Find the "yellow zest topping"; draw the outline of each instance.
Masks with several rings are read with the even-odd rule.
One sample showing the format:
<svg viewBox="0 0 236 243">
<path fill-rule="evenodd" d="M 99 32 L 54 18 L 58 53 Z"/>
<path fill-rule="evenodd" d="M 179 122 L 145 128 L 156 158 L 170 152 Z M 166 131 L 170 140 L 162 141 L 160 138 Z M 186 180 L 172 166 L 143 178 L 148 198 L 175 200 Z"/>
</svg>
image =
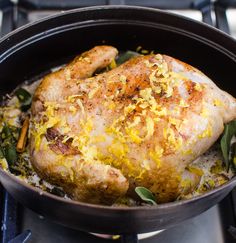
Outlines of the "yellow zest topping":
<svg viewBox="0 0 236 243">
<path fill-rule="evenodd" d="M 110 64 L 109 63 L 109 68 L 112 69 L 116 68 L 117 66 L 116 62 L 113 58 Z"/>
<path fill-rule="evenodd" d="M 189 104 L 183 99 L 181 99 L 179 105 L 179 106 L 184 108 L 189 107 Z"/>
<path fill-rule="evenodd" d="M 203 88 L 201 84 L 199 83 L 195 83 L 194 89 L 197 91 L 201 92 Z"/>
<path fill-rule="evenodd" d="M 142 48 L 142 46 L 138 46 L 136 49 L 136 52 L 139 52 Z"/>
<path fill-rule="evenodd" d="M 207 118 L 209 114 L 209 111 L 204 107 L 201 112 L 200 115 L 205 118 Z"/>
<path fill-rule="evenodd" d="M 111 101 L 107 103 L 107 105 L 110 110 L 114 110 L 116 106 L 115 102 Z"/>
<path fill-rule="evenodd" d="M 203 170 L 202 170 L 199 168 L 191 166 L 188 166 L 187 169 L 188 171 L 199 176 L 202 176 L 204 174 Z"/>
<path fill-rule="evenodd" d="M 127 121 L 128 127 L 129 128 L 134 127 L 140 123 L 141 119 L 139 116 L 135 116 L 137 117 L 134 117 L 134 121 L 132 123 L 128 122 Z"/>
<path fill-rule="evenodd" d="M 142 49 L 141 52 L 141 54 L 148 54 L 150 52 L 148 50 Z"/>
<path fill-rule="evenodd" d="M 168 113 L 168 111 L 166 107 L 162 107 L 164 108 L 160 108 L 160 110 L 155 110 L 153 111 L 155 115 L 162 116 L 166 116 Z"/>
<path fill-rule="evenodd" d="M 184 151 L 182 151 L 182 154 L 185 155 L 192 155 L 193 153 L 194 152 L 190 149 Z"/>
<path fill-rule="evenodd" d="M 144 109 L 150 105 L 151 107 L 151 111 L 155 111 L 156 110 L 158 106 L 156 101 L 152 94 L 152 90 L 151 88 L 147 88 L 142 90 L 141 89 L 140 94 L 141 98 L 137 98 L 136 100 L 138 105 L 139 102 L 140 103 L 141 103 L 140 107 Z"/>
<path fill-rule="evenodd" d="M 166 147 L 173 148 L 171 149 L 177 150 L 181 147 L 183 143 L 182 138 L 181 136 L 176 137 L 175 134 L 174 130 L 173 129 L 169 127 L 165 127 L 163 130 L 163 137 L 167 140 L 166 143 Z"/>
<path fill-rule="evenodd" d="M 77 99 L 76 102 L 79 106 L 81 110 L 82 114 L 86 113 L 85 112 L 84 107 L 81 100 L 79 99 Z"/>
<path fill-rule="evenodd" d="M 141 168 L 142 167 L 147 170 L 150 170 L 151 169 L 150 165 L 150 161 L 146 159 L 144 159 L 141 164 Z"/>
<path fill-rule="evenodd" d="M 5 158 L 1 158 L 3 159 L 0 159 L 0 168 L 1 166 L 3 170 L 7 170 L 8 168 L 8 164 Z"/>
<path fill-rule="evenodd" d="M 125 157 L 129 150 L 127 145 L 117 140 L 114 140 L 112 144 L 108 147 L 108 151 L 112 154 L 118 158 L 122 158 L 121 159 Z"/>
<path fill-rule="evenodd" d="M 148 139 L 153 135 L 154 131 L 154 122 L 152 118 L 148 117 L 146 119 L 146 124 L 147 134 L 145 138 L 146 139 Z"/>
<path fill-rule="evenodd" d="M 218 99 L 214 99 L 214 105 L 220 107 L 224 107 L 224 103 L 220 100 Z"/>
<path fill-rule="evenodd" d="M 88 63 L 91 63 L 91 61 L 89 57 L 85 57 L 81 56 L 79 58 L 80 61 L 84 61 Z"/>
<path fill-rule="evenodd" d="M 138 130 L 131 128 L 126 127 L 125 129 L 126 133 L 132 142 L 137 143 L 135 144 L 139 144 L 144 140 L 140 137 L 139 136 L 139 130 Z"/>
<path fill-rule="evenodd" d="M 150 151 L 150 154 L 149 152 L 150 157 L 156 164 L 158 168 L 160 167 L 161 163 L 161 158 L 163 154 L 164 151 L 163 148 L 161 148 L 157 146 L 156 146 L 154 151 Z"/>
<path fill-rule="evenodd" d="M 78 94 L 79 95 L 72 95 L 67 97 L 67 101 L 70 102 L 75 102 L 76 99 L 82 96 Z"/>
<path fill-rule="evenodd" d="M 65 78 L 68 82 L 71 78 L 71 72 L 69 68 L 67 68 L 64 70 Z"/>
<path fill-rule="evenodd" d="M 135 110 L 136 106 L 137 105 L 130 104 L 124 108 L 124 115 L 128 115 L 130 113 L 134 110 Z"/>
<path fill-rule="evenodd" d="M 166 96 L 167 98 L 172 96 L 173 92 L 173 87 L 169 86 L 168 86 L 165 92 L 166 92 Z"/>
<path fill-rule="evenodd" d="M 61 133 L 64 134 L 65 134 L 71 131 L 71 129 L 68 124 L 66 120 L 66 118 L 61 118 L 59 122 L 58 121 L 58 126 L 60 130 Z"/>
<path fill-rule="evenodd" d="M 75 114 L 77 110 L 76 110 L 75 106 L 69 106 L 69 111 L 73 113 L 74 114 Z"/>
<path fill-rule="evenodd" d="M 66 135 L 66 137 L 65 135 L 62 141 L 62 143 L 66 143 L 71 137 Z"/>
<path fill-rule="evenodd" d="M 145 60 L 144 63 L 146 66 L 146 67 L 150 67 L 150 62 L 147 60 Z"/>
<path fill-rule="evenodd" d="M 182 79 L 183 80 L 187 78 L 185 77 L 179 73 L 174 73 L 176 72 L 169 71 L 168 65 L 160 54 L 159 54 L 154 57 L 156 58 L 157 62 L 151 63 L 147 61 L 145 63 L 147 67 L 152 67 L 157 66 L 157 68 L 152 71 L 149 77 L 151 87 L 154 92 L 158 94 L 164 94 L 167 99 L 173 95 L 174 87 L 179 85 L 179 80 Z"/>
<path fill-rule="evenodd" d="M 155 54 L 155 58 L 158 60 L 162 61 L 163 60 L 163 56 L 161 54 L 157 54 L 156 56 Z"/>
<path fill-rule="evenodd" d="M 122 75 L 120 77 L 120 81 L 124 84 L 126 84 L 126 76 Z"/>
<path fill-rule="evenodd" d="M 93 88 L 88 94 L 88 98 L 91 99 L 93 98 L 96 93 L 99 89 L 98 85 L 97 87 Z"/>
<path fill-rule="evenodd" d="M 47 131 L 47 129 L 53 127 L 57 124 L 61 122 L 61 119 L 57 116 L 55 115 L 55 111 L 58 107 L 58 105 L 56 103 L 52 102 L 45 102 L 44 106 L 45 104 L 46 111 L 44 112 L 47 119 L 47 121 L 45 122 L 35 122 L 33 121 L 35 127 L 31 132 L 34 137 L 35 141 L 35 146 L 36 150 L 38 150 L 40 146 L 41 142 L 41 136 L 45 134 Z"/>
<path fill-rule="evenodd" d="M 202 133 L 198 135 L 198 138 L 202 138 L 211 137 L 212 135 L 212 126 L 211 128 L 210 124 L 208 124 L 207 129 L 205 129 Z"/>
<path fill-rule="evenodd" d="M 96 143 L 105 142 L 106 140 L 105 136 L 103 135 L 96 135 L 98 136 L 93 136 L 91 139 L 91 143 Z"/>
<path fill-rule="evenodd" d="M 127 83 L 126 85 L 126 77 L 122 75 L 121 75 L 120 79 L 121 77 L 121 81 L 123 85 L 121 93 L 123 93 L 121 94 L 125 93 Z"/>
<path fill-rule="evenodd" d="M 179 126 L 181 122 L 180 120 L 172 117 L 169 117 L 169 120 L 170 124 L 175 125 L 173 126 L 179 127 Z"/>
<path fill-rule="evenodd" d="M 160 118 L 156 117 L 152 119 L 154 120 L 153 121 L 157 123 L 158 122 L 161 120 Z"/>
</svg>

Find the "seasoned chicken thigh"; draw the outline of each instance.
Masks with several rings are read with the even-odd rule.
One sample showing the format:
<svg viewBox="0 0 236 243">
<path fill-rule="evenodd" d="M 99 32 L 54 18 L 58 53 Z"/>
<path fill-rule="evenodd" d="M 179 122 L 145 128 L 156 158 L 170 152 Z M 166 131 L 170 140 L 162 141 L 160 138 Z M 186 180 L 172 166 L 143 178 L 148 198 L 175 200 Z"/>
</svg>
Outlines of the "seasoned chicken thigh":
<svg viewBox="0 0 236 243">
<path fill-rule="evenodd" d="M 135 57 L 118 67 L 106 72 L 91 77 L 97 69 L 102 69 L 112 63 L 117 54 L 117 50 L 110 46 L 98 46 L 77 57 L 68 65 L 56 72 L 47 75 L 41 82 L 34 95 L 32 109 L 30 147 L 33 166 L 41 177 L 62 187 L 73 199 L 86 202 L 110 204 L 120 197 L 127 195 L 132 195 L 136 186 L 144 186 L 153 192 L 158 202 L 166 202 L 176 199 L 180 193 L 182 180 L 186 177 L 185 167 L 207 150 L 218 138 L 224 129 L 224 124 L 236 118 L 236 102 L 234 98 L 217 87 L 213 82 L 197 69 L 169 56 L 157 54 Z"/>
</svg>

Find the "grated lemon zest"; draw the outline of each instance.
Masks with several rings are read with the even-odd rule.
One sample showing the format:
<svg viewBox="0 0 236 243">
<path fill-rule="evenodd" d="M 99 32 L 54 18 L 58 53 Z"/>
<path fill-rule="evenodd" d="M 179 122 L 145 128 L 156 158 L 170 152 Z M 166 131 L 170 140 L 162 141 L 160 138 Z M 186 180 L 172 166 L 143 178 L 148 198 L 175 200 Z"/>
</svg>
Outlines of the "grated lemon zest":
<svg viewBox="0 0 236 243">
<path fill-rule="evenodd" d="M 179 106 L 184 108 L 189 107 L 189 104 L 183 99 L 181 99 L 179 105 Z"/>
<path fill-rule="evenodd" d="M 149 154 L 150 158 L 156 163 L 157 168 L 159 168 L 161 165 L 161 157 L 163 156 L 163 152 L 164 152 L 163 148 L 161 148 L 157 146 L 156 146 L 154 151 L 150 151 Z"/>
<path fill-rule="evenodd" d="M 208 124 L 207 129 L 205 129 L 202 133 L 198 135 L 198 138 L 205 138 L 213 136 L 212 135 L 212 128 L 210 124 Z"/>
<path fill-rule="evenodd" d="M 125 130 L 126 130 L 126 134 L 127 134 L 129 139 L 133 142 L 137 144 L 139 144 L 144 140 L 140 137 L 139 136 L 139 130 L 131 128 L 126 127 Z"/>
<path fill-rule="evenodd" d="M 147 135 L 146 134 L 145 139 L 148 139 L 153 135 L 154 131 L 154 122 L 152 118 L 151 117 L 147 117 L 146 119 L 146 123 Z"/>
<path fill-rule="evenodd" d="M 79 106 L 81 110 L 82 114 L 86 113 L 85 112 L 85 110 L 82 102 L 81 99 L 77 99 L 76 102 Z"/>
<path fill-rule="evenodd" d="M 223 102 L 222 101 L 218 99 L 214 99 L 214 105 L 220 107 L 224 107 L 225 106 Z"/>
<path fill-rule="evenodd" d="M 117 66 L 115 59 L 112 59 L 111 63 L 109 64 L 109 68 L 112 69 L 116 68 Z"/>
<path fill-rule="evenodd" d="M 199 83 L 195 83 L 194 89 L 197 91 L 201 92 L 203 90 L 203 86 Z"/>
<path fill-rule="evenodd" d="M 93 88 L 88 94 L 88 98 L 91 99 L 92 99 L 99 89 L 98 85 L 97 87 Z"/>
<path fill-rule="evenodd" d="M 76 106 L 69 106 L 69 111 L 73 113 L 74 114 L 76 114 L 76 110 L 77 111 L 75 107 Z"/>
</svg>

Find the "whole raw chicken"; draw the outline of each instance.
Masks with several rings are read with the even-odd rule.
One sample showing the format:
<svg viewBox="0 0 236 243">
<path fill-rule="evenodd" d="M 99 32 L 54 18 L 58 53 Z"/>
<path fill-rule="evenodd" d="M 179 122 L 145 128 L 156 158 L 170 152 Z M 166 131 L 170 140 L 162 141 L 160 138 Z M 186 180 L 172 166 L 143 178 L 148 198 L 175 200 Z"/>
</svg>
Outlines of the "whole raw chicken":
<svg viewBox="0 0 236 243">
<path fill-rule="evenodd" d="M 181 191 L 181 182 L 186 175 L 185 167 L 203 153 L 217 140 L 224 128 L 224 124 L 236 118 L 236 102 L 234 98 L 217 87 L 213 82 L 197 69 L 169 56 L 157 54 L 152 54 L 133 58 L 118 67 L 114 67 L 114 60 L 118 53 L 117 49 L 111 46 L 97 46 L 75 58 L 70 64 L 44 77 L 34 95 L 32 106 L 30 145 L 32 163 L 39 176 L 63 188 L 72 199 L 92 203 L 111 204 L 119 198 L 125 195 L 133 195 L 135 186 L 143 186 L 152 191 L 159 203 L 171 201 L 177 198 Z M 93 76 L 94 73 L 107 67 L 110 63 L 113 69 Z"/>
</svg>

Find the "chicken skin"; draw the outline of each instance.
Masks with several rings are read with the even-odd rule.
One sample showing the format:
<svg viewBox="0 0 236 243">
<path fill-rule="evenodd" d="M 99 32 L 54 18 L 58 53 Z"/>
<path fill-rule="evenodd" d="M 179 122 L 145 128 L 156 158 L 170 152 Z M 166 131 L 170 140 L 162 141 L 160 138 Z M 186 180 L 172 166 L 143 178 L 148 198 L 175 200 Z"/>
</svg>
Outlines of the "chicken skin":
<svg viewBox="0 0 236 243">
<path fill-rule="evenodd" d="M 70 197 L 76 200 L 93 203 L 111 204 L 119 198 L 125 195 L 133 195 L 135 186 L 144 186 L 153 192 L 158 203 L 168 202 L 176 199 L 181 191 L 181 182 L 186 175 L 185 167 L 210 148 L 224 130 L 224 124 L 236 118 L 236 101 L 232 96 L 221 90 L 208 78 L 198 70 L 191 66 L 169 56 L 158 54 L 153 54 L 135 57 L 121 65 L 110 70 L 93 76 L 96 71 L 104 68 L 113 63 L 118 51 L 112 46 L 97 46 L 75 58 L 71 63 L 57 71 L 43 78 L 33 97 L 30 142 L 31 162 L 40 177 L 63 188 Z"/>
</svg>

